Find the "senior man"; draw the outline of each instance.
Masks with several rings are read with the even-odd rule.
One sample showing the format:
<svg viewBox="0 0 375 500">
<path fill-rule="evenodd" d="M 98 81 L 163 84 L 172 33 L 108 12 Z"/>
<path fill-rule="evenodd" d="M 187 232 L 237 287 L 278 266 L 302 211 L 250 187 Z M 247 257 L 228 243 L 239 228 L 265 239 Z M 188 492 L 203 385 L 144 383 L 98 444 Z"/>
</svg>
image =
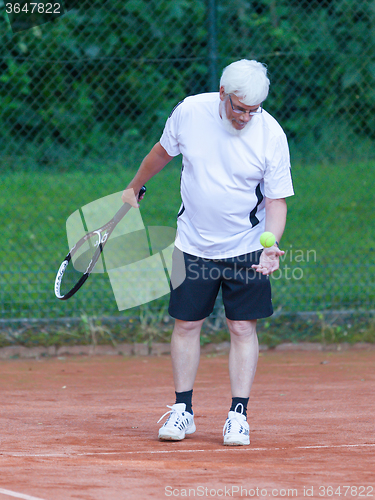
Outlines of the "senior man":
<svg viewBox="0 0 375 500">
<path fill-rule="evenodd" d="M 227 323 L 230 334 L 229 372 L 232 400 L 223 431 L 225 445 L 248 445 L 250 441 L 247 407 L 256 370 L 259 350 L 256 329 L 257 319 L 267 317 L 273 314 L 269 275 L 279 268 L 279 257 L 283 254 L 278 245 L 285 227 L 287 210 L 285 198 L 293 194 L 288 144 L 285 134 L 279 124 L 262 106 L 268 95 L 269 83 L 266 66 L 256 61 L 243 59 L 227 66 L 222 73 L 219 92 L 201 94 L 187 97 L 174 108 L 166 123 L 161 139 L 144 159 L 136 175 L 127 188 L 138 193 L 142 185 L 159 172 L 173 157 L 182 154 L 181 192 L 182 204 L 177 217 L 177 234 L 174 252 L 182 252 L 186 269 L 186 279 L 176 288 L 171 287 L 169 314 L 176 319 L 171 341 L 171 352 L 176 399 L 169 412 L 169 417 L 159 431 L 159 440 L 180 440 L 196 431 L 192 406 L 192 395 L 200 357 L 200 333 L 203 322 L 212 312 L 218 292 L 221 288 Z M 273 247 L 262 249 L 259 239 L 263 231 L 273 232 L 277 241 Z"/>
</svg>

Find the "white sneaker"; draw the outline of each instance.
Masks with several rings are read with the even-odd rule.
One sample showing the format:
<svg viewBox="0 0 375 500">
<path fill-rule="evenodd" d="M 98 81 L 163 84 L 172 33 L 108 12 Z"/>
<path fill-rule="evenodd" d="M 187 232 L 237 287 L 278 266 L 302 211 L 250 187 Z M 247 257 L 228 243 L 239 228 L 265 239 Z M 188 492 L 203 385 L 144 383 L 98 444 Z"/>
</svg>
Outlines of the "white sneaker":
<svg viewBox="0 0 375 500">
<path fill-rule="evenodd" d="M 172 406 L 167 406 L 172 409 L 166 413 L 159 419 L 158 423 L 168 414 L 170 414 L 167 420 L 159 430 L 159 439 L 164 440 L 176 440 L 176 441 L 184 439 L 186 434 L 191 434 L 196 431 L 196 427 L 194 423 L 194 416 L 190 413 L 185 411 L 186 407 L 185 403 L 179 403 Z"/>
<path fill-rule="evenodd" d="M 223 429 L 224 445 L 250 445 L 249 426 L 246 420 L 246 416 L 242 413 L 239 413 L 236 411 L 229 411 L 228 416 Z M 243 413 L 243 406 L 240 402 L 236 407 L 235 410 L 240 406 L 242 407 L 242 411 Z"/>
</svg>

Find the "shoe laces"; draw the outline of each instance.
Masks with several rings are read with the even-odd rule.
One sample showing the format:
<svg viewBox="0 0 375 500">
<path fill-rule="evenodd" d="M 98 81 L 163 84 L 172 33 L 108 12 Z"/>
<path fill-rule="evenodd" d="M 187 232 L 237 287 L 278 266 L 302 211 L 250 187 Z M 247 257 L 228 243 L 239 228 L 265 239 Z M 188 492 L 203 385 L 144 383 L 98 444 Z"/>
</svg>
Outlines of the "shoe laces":
<svg viewBox="0 0 375 500">
<path fill-rule="evenodd" d="M 176 413 L 176 417 L 179 417 L 178 411 L 171 406 L 167 405 L 168 409 L 169 408 L 171 409 L 164 414 L 162 416 L 158 421 L 157 423 L 159 423 L 166 415 L 170 414 L 170 415 L 167 421 L 172 417 L 173 413 Z"/>
<path fill-rule="evenodd" d="M 246 434 L 247 428 L 243 425 L 246 420 L 244 421 L 238 417 L 241 415 L 243 416 L 243 409 L 243 405 L 240 403 L 238 403 L 235 408 L 234 412 L 231 412 L 232 414 L 234 413 L 234 415 L 227 419 L 224 425 L 223 430 L 223 435 L 225 435 L 226 431 L 229 433 L 233 432 L 231 431 L 237 432 L 241 434 Z M 240 413 L 236 411 L 239 406 L 241 405 L 242 409 L 241 413 Z"/>
<path fill-rule="evenodd" d="M 183 418 L 183 414 L 175 408 L 172 406 L 167 405 L 167 408 L 170 408 L 170 410 L 164 413 L 165 414 L 161 416 L 157 422 L 158 424 L 166 415 L 170 414 L 168 420 L 167 419 L 164 425 L 166 425 L 168 421 L 172 421 L 173 418 L 175 421 L 175 423 L 182 420 Z"/>
</svg>

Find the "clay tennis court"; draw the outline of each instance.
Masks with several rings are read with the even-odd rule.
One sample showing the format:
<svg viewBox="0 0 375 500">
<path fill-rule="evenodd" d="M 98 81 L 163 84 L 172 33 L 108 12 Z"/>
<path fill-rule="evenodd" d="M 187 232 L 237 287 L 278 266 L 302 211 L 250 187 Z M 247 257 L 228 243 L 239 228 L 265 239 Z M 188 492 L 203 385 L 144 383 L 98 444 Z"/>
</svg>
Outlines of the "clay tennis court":
<svg viewBox="0 0 375 500">
<path fill-rule="evenodd" d="M 14 498 L 52 500 L 82 499 L 97 500 L 187 498 L 340 498 L 375 497 L 374 369 L 375 350 L 338 352 L 265 352 L 261 356 L 250 402 L 251 445 L 247 447 L 223 447 L 221 431 L 228 411 L 230 395 L 226 355 L 202 356 L 193 400 L 198 432 L 181 442 L 157 442 L 158 420 L 173 402 L 172 374 L 169 356 L 127 358 L 122 356 L 59 358 L 1 361 L 0 464 L 0 499 Z"/>
</svg>

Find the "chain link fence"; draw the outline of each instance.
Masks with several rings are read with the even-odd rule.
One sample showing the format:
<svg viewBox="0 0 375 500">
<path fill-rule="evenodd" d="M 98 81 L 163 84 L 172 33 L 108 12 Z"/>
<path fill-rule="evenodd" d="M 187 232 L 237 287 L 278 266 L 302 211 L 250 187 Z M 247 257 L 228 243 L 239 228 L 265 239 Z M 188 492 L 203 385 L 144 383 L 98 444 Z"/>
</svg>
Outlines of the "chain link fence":
<svg viewBox="0 0 375 500">
<path fill-rule="evenodd" d="M 114 316 L 119 314 L 106 276 L 95 276 L 83 292 L 64 304 L 56 300 L 53 293 L 54 276 L 66 249 L 65 219 L 80 206 L 125 187 L 144 155 L 159 138 L 172 107 L 187 95 L 217 90 L 220 74 L 224 66 L 240 58 L 256 59 L 267 64 L 271 81 L 270 95 L 264 106 L 285 129 L 290 143 L 296 195 L 289 203 L 289 220 L 283 243 L 286 252 L 282 273 L 274 277 L 275 309 L 284 312 L 374 309 L 374 236 L 370 221 L 365 219 L 373 202 L 371 191 L 374 178 L 375 146 L 375 0 L 252 1 L 244 0 L 159 0 L 98 1 L 61 4 L 64 14 L 52 20 L 46 16 L 21 19 L 14 14 L 15 2 L 0 1 L 0 38 L 2 49 L 0 56 L 1 220 L 3 244 L 0 272 L 1 315 L 4 319 L 78 317 L 83 314 Z M 175 161 L 165 177 L 153 180 L 154 198 L 148 209 L 145 202 L 145 221 L 151 222 L 161 210 L 156 197 L 162 198 L 166 188 L 178 191 L 179 160 Z M 179 204 L 178 195 L 160 223 L 174 225 Z M 166 298 L 147 306 L 156 311 L 165 311 Z M 125 313 L 139 317 L 139 308 Z M 29 4 L 20 1 L 20 13 Z M 215 316 L 223 314 L 219 304 Z"/>
</svg>

